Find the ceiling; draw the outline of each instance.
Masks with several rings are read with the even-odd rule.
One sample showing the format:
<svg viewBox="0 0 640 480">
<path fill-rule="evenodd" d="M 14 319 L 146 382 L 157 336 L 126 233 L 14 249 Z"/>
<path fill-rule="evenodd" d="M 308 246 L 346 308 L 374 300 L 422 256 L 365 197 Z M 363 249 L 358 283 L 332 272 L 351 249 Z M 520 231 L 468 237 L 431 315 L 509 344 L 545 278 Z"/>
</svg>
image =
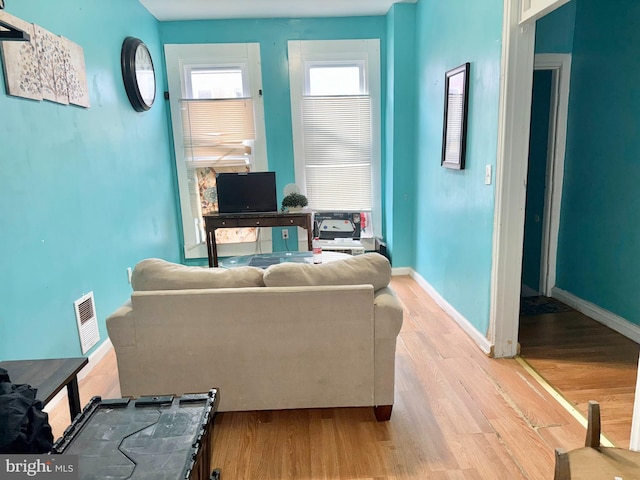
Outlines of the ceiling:
<svg viewBox="0 0 640 480">
<path fill-rule="evenodd" d="M 394 3 L 415 3 L 416 0 L 140 0 L 141 4 L 160 21 L 207 19 L 253 18 L 290 18 L 313 17 L 332 17 L 384 15 Z"/>
</svg>

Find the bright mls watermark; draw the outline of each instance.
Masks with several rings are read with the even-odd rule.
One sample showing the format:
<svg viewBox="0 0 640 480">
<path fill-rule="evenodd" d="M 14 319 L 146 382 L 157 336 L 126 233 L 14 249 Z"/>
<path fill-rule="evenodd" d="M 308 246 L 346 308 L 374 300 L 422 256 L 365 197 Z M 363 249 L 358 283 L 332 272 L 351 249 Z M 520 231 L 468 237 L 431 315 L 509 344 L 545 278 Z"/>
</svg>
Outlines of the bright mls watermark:
<svg viewBox="0 0 640 480">
<path fill-rule="evenodd" d="M 9 480 L 30 479 L 38 479 L 45 478 L 49 480 L 78 480 L 78 455 L 27 455 L 13 454 L 11 455 L 0 455 L 0 478 Z"/>
</svg>

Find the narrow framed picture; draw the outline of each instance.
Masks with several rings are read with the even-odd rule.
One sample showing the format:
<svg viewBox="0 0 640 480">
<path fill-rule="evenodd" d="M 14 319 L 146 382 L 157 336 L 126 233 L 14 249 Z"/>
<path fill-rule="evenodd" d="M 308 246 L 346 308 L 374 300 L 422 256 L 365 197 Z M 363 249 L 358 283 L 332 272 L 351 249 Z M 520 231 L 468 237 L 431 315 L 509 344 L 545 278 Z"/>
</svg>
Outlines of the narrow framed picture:
<svg viewBox="0 0 640 480">
<path fill-rule="evenodd" d="M 465 163 L 466 140 L 468 108 L 468 92 L 469 84 L 470 64 L 468 62 L 445 73 L 444 117 L 443 128 L 443 137 L 441 166 L 453 169 L 464 169 Z"/>
</svg>

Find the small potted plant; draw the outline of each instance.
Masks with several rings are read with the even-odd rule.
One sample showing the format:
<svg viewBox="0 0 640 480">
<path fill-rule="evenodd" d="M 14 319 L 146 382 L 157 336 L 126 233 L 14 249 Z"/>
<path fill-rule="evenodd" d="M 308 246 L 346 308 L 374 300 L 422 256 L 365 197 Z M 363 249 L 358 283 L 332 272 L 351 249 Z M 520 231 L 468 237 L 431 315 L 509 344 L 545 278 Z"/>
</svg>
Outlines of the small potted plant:
<svg viewBox="0 0 640 480">
<path fill-rule="evenodd" d="M 290 193 L 283 198 L 282 205 L 282 210 L 286 209 L 290 212 L 298 212 L 308 205 L 308 199 L 303 195 L 299 193 Z"/>
</svg>

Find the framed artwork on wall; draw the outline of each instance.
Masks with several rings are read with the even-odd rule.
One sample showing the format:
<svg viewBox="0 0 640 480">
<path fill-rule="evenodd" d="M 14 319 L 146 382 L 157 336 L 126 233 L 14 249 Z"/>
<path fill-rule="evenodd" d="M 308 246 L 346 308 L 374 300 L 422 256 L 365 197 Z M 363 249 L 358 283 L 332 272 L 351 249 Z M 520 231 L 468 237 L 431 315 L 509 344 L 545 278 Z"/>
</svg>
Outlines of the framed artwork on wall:
<svg viewBox="0 0 640 480">
<path fill-rule="evenodd" d="M 81 46 L 65 38 L 48 31 L 36 24 L 29 23 L 0 10 L 0 25 L 21 34 L 8 39 L 24 41 L 3 41 L 0 34 L 0 58 L 3 67 L 6 91 L 8 95 L 39 101 L 46 100 L 66 105 L 71 104 L 87 108 L 90 107 L 83 50 Z"/>
<path fill-rule="evenodd" d="M 443 137 L 441 166 L 453 169 L 464 169 L 465 165 L 466 135 L 467 131 L 468 97 L 470 63 L 466 63 L 446 72 L 445 79 Z"/>
</svg>

